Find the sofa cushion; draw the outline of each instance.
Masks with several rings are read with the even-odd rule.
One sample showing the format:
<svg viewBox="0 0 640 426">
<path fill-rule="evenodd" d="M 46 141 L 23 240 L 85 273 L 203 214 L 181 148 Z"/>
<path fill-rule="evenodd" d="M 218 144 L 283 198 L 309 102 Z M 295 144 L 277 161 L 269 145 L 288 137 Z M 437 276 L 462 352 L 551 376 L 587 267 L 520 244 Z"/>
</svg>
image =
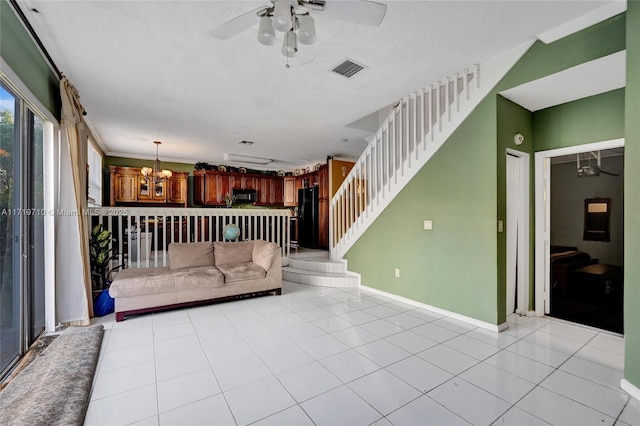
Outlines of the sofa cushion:
<svg viewBox="0 0 640 426">
<path fill-rule="evenodd" d="M 261 279 L 266 277 L 266 271 L 260 266 L 252 262 L 244 262 L 240 263 L 229 263 L 217 266 L 224 276 L 225 283 L 228 283 L 236 281 L 243 281 L 255 279 Z"/>
<path fill-rule="evenodd" d="M 215 266 L 237 263 L 251 262 L 254 243 L 254 241 L 243 241 L 241 242 L 214 242 L 213 246 L 214 248 Z"/>
<path fill-rule="evenodd" d="M 267 271 L 270 269 L 277 254 L 280 249 L 275 243 L 269 242 L 262 240 L 255 240 L 254 243 L 252 258 L 253 262 L 257 264 L 263 268 Z"/>
<path fill-rule="evenodd" d="M 136 296 L 195 288 L 212 287 L 220 287 L 224 285 L 224 276 L 218 269 L 212 266 L 185 268 L 178 270 L 171 270 L 167 267 L 147 268 L 130 268 L 119 271 L 109 289 L 110 296 L 114 298 L 121 297 Z"/>
<path fill-rule="evenodd" d="M 168 245 L 169 263 L 169 268 L 172 270 L 195 267 L 206 266 L 214 266 L 214 252 L 211 242 L 196 242 L 194 243 L 172 243 Z"/>
</svg>

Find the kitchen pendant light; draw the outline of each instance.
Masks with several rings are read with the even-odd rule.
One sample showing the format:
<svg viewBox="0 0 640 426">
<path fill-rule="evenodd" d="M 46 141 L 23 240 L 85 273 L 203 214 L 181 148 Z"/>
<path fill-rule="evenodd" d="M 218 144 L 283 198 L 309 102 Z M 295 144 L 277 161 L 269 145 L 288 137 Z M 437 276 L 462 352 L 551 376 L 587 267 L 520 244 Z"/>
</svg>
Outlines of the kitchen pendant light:
<svg viewBox="0 0 640 426">
<path fill-rule="evenodd" d="M 165 169 L 161 169 L 161 164 L 158 155 L 158 148 L 161 143 L 160 141 L 155 141 L 152 143 L 156 144 L 156 160 L 155 158 L 153 169 L 149 167 L 142 167 L 141 171 L 147 183 L 157 184 L 166 179 L 172 177 L 172 171 Z"/>
</svg>

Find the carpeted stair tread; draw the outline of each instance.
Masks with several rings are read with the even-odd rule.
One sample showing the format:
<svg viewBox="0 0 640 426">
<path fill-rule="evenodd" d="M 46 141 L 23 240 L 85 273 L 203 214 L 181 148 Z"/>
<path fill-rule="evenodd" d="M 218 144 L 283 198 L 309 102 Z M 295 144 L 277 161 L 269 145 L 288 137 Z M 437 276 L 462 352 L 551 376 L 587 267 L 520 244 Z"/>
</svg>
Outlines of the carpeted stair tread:
<svg viewBox="0 0 640 426">
<path fill-rule="evenodd" d="M 96 325 L 87 327 L 70 327 L 51 343 L 47 349 L 10 382 L 8 386 L 0 393 L 0 417 L 3 425 L 83 425 L 94 375 L 99 355 L 103 334 L 103 325 Z"/>
</svg>

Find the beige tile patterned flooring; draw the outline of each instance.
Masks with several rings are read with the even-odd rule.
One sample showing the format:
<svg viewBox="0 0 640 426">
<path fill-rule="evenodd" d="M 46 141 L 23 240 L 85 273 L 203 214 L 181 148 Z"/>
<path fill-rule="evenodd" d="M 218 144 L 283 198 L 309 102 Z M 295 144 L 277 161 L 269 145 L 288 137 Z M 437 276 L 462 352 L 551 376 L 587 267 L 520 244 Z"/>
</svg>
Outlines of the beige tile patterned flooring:
<svg viewBox="0 0 640 426">
<path fill-rule="evenodd" d="M 464 425 L 640 425 L 640 403 L 619 389 L 623 368 L 623 337 L 549 318 L 509 317 L 509 329 L 498 334 L 360 289 L 320 288 L 284 282 L 282 295 L 134 317 L 116 324 L 112 316 L 95 319 L 105 325 L 106 331 L 87 416 L 86 425 L 199 425 Z"/>
</svg>

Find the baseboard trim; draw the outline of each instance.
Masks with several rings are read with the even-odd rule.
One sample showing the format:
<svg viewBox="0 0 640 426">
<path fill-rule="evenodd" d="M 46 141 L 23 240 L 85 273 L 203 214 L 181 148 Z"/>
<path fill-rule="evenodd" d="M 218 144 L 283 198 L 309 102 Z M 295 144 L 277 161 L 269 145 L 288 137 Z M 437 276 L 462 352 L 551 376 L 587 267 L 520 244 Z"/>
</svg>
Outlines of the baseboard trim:
<svg viewBox="0 0 640 426">
<path fill-rule="evenodd" d="M 442 315 L 446 317 L 461 321 L 477 327 L 496 332 L 500 332 L 505 330 L 509 327 L 507 322 L 496 325 L 457 313 L 440 308 L 417 301 L 401 296 L 381 290 L 363 285 L 361 285 L 360 288 L 405 303 Z"/>
<path fill-rule="evenodd" d="M 640 401 L 640 388 L 637 387 L 625 379 L 622 379 L 620 383 L 620 387 L 627 393 L 632 397 Z"/>
</svg>

